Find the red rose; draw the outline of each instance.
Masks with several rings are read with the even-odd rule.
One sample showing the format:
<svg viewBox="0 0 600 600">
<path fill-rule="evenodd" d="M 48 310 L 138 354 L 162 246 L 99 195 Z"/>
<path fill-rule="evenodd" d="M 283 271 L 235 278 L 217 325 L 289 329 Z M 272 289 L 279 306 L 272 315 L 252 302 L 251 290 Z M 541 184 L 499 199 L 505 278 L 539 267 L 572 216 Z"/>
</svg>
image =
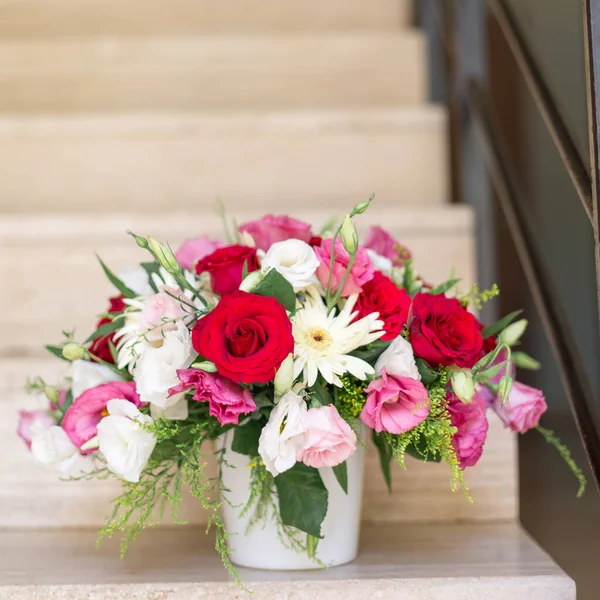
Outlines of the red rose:
<svg viewBox="0 0 600 600">
<path fill-rule="evenodd" d="M 229 294 L 237 290 L 242 281 L 244 264 L 246 264 L 248 273 L 259 269 L 260 265 L 256 256 L 256 249 L 250 247 L 238 245 L 224 247 L 216 250 L 212 253 L 198 261 L 196 265 L 196 274 L 206 272 L 210 273 L 213 291 L 220 295 L 224 295 Z"/>
<path fill-rule="evenodd" d="M 261 296 L 240 291 L 236 291 L 224 297 L 210 313 L 198 321 L 192 332 L 192 341 L 194 348 L 200 355 L 213 362 L 220 374 L 236 382 L 253 383 L 265 383 L 273 380 L 277 370 L 283 361 L 294 349 L 291 321 L 282 305 L 274 298 Z"/>
<path fill-rule="evenodd" d="M 359 296 L 355 308 L 359 314 L 357 318 L 362 318 L 374 312 L 379 312 L 379 317 L 384 323 L 383 329 L 387 332 L 380 339 L 385 341 L 394 339 L 399 335 L 407 322 L 410 306 L 412 301 L 406 290 L 398 288 L 394 282 L 377 270 L 373 278 L 364 285 L 362 292 Z"/>
<path fill-rule="evenodd" d="M 114 343 L 114 337 L 115 333 L 114 332 L 104 336 L 98 337 L 90 344 L 89 351 L 98 358 L 108 363 L 114 364 L 114 361 L 110 349 L 110 343 Z M 124 310 L 126 306 L 123 300 L 123 296 L 110 298 L 110 305 L 109 312 L 114 313 L 120 313 Z M 107 324 L 113 322 L 111 318 L 106 317 L 98 321 L 96 328 L 97 329 Z"/>
<path fill-rule="evenodd" d="M 410 341 L 413 347 L 415 355 L 423 359 L 433 366 L 443 365 L 448 366 L 454 364 L 463 368 L 471 368 L 481 355 L 483 341 L 478 321 L 473 315 L 463 308 L 457 299 L 448 298 L 442 294 L 435 295 L 424 293 L 420 293 L 415 296 L 412 306 L 412 321 L 410 327 Z"/>
</svg>

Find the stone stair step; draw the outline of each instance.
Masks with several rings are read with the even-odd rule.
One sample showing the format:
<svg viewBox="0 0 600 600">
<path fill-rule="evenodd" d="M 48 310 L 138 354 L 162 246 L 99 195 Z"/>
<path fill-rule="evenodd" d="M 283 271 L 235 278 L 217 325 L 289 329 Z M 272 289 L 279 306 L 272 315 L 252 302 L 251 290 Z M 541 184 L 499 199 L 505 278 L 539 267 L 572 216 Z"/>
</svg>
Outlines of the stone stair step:
<svg viewBox="0 0 600 600">
<path fill-rule="evenodd" d="M 356 561 L 348 565 L 320 571 L 274 572 L 242 569 L 241 574 L 249 588 L 261 599 L 292 598 L 299 600 L 322 598 L 329 600 L 362 600 L 366 598 L 417 600 L 445 600 L 452 598 L 469 600 L 575 600 L 575 584 L 515 523 L 476 525 L 437 525 L 409 524 L 366 527 L 362 533 L 361 553 Z M 95 531 L 78 530 L 5 532 L 0 539 L 0 598 L 8 600 L 51 600 L 99 598 L 166 598 L 170 600 L 213 599 L 240 599 L 247 596 L 226 574 L 214 549 L 214 540 L 205 537 L 203 528 L 183 527 L 178 529 L 160 528 L 143 533 L 134 543 L 127 558 L 119 561 L 117 544 L 113 542 L 95 551 Z"/>
<path fill-rule="evenodd" d="M 423 103 L 426 98 L 425 42 L 421 33 L 406 30 L 395 33 L 307 33 L 258 36 L 216 35 L 179 37 L 73 38 L 3 41 L 0 45 L 0 93 L 2 111 L 32 112 L 41 111 L 92 111 L 234 109 L 301 107 L 348 107 Z"/>
<path fill-rule="evenodd" d="M 342 197 L 346 205 L 375 193 L 384 204 L 442 205 L 448 197 L 448 176 L 445 108 L 432 105 L 412 108 L 251 113 L 223 113 L 83 115 L 25 117 L 13 115 L 0 118 L 0 161 L 2 165 L 0 192 L 3 212 L 79 211 L 83 212 L 191 210 L 220 198 L 228 205 L 255 207 L 258 211 L 281 210 L 281 206 L 332 206 Z"/>
<path fill-rule="evenodd" d="M 407 26 L 411 12 L 410 0 L 297 0 L 87 0 L 9 0 L 0 3 L 0 37 L 15 38 L 109 35 L 187 35 L 207 33 L 256 32 L 338 29 L 368 29 L 387 30 Z"/>
</svg>

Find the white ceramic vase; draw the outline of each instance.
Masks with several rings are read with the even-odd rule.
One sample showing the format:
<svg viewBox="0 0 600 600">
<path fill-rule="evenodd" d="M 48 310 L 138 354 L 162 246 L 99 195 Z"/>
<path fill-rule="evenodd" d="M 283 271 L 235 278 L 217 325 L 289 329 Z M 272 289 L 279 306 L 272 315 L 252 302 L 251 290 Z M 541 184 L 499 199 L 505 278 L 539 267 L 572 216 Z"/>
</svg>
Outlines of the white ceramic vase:
<svg viewBox="0 0 600 600">
<path fill-rule="evenodd" d="M 329 566 L 336 566 L 350 562 L 357 557 L 360 529 L 364 463 L 364 449 L 359 446 L 353 456 L 348 459 L 348 495 L 343 491 L 331 468 L 320 469 L 321 476 L 328 493 L 328 509 L 321 530 L 323 539 L 319 540 L 316 554 L 319 562 L 312 559 L 305 553 L 300 553 L 286 547 L 279 538 L 274 518 L 267 518 L 264 523 L 257 523 L 247 531 L 252 513 L 239 517 L 249 498 L 250 480 L 249 457 L 232 451 L 231 444 L 234 433 L 230 432 L 217 439 L 218 448 L 225 447 L 227 465 L 222 466 L 222 483 L 224 489 L 229 490 L 226 495 L 228 501 L 222 504 L 222 514 L 229 536 L 228 545 L 231 550 L 230 559 L 238 566 L 270 570 L 306 570 L 319 568 L 319 563 Z"/>
</svg>

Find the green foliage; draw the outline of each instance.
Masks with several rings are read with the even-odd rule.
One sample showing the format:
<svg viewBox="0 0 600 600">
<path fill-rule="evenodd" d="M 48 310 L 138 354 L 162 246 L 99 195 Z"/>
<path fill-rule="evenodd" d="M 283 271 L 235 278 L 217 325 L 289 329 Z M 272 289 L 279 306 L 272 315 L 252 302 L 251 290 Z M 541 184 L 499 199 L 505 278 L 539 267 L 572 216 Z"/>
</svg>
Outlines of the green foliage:
<svg viewBox="0 0 600 600">
<path fill-rule="evenodd" d="M 415 357 L 415 362 L 420 375 L 422 383 L 426 386 L 432 384 L 437 380 L 439 376 L 439 372 L 435 370 L 430 368 L 424 360 L 418 357 Z"/>
<path fill-rule="evenodd" d="M 247 532 L 255 525 L 263 522 L 271 516 L 272 509 L 276 507 L 273 497 L 274 493 L 274 477 L 266 468 L 262 460 L 257 457 L 250 462 L 250 491 L 249 498 L 240 515 L 241 519 L 253 510 L 253 514 L 249 522 Z"/>
<path fill-rule="evenodd" d="M 434 295 L 439 294 L 444 294 L 449 291 L 457 285 L 461 280 L 456 278 L 451 278 L 445 282 L 436 286 L 429 290 L 429 293 Z"/>
<path fill-rule="evenodd" d="M 122 318 L 116 318 L 110 322 L 101 326 L 86 339 L 83 343 L 87 344 L 99 338 L 105 337 L 109 335 L 117 330 L 123 326 Z"/>
<path fill-rule="evenodd" d="M 512 359 L 516 367 L 525 369 L 530 370 L 537 370 L 541 368 L 541 364 L 535 359 L 526 353 L 521 351 L 512 351 Z"/>
<path fill-rule="evenodd" d="M 495 323 L 484 329 L 483 328 L 482 335 L 484 337 L 494 336 L 496 335 L 505 328 L 517 318 L 522 312 L 522 310 L 518 310 L 509 314 L 495 322 Z"/>
<path fill-rule="evenodd" d="M 571 470 L 578 481 L 579 485 L 577 494 L 577 498 L 583 497 L 587 484 L 586 478 L 583 472 L 572 457 L 570 450 L 566 447 L 554 433 L 554 432 L 537 425 L 536 428 L 539 433 L 544 437 L 545 441 L 555 448 Z"/>
<path fill-rule="evenodd" d="M 336 478 L 346 495 L 348 492 L 348 476 L 347 463 L 344 461 L 338 465 L 333 467 L 333 471 Z"/>
<path fill-rule="evenodd" d="M 104 263 L 98 255 L 97 258 L 105 274 L 109 280 L 125 298 L 134 298 L 137 294 L 132 290 L 125 285 Z"/>
<path fill-rule="evenodd" d="M 406 290 L 411 297 L 415 295 L 421 288 L 421 284 L 418 280 L 415 272 L 413 267 L 413 263 L 412 259 L 406 262 L 404 266 L 403 278 L 402 285 Z"/>
<path fill-rule="evenodd" d="M 374 364 L 383 352 L 387 349 L 391 342 L 387 341 L 377 340 L 363 348 L 351 352 L 351 355 L 366 361 L 371 364 Z"/>
<path fill-rule="evenodd" d="M 365 382 L 350 375 L 345 375 L 340 378 L 343 386 L 343 388 L 337 390 L 337 407 L 338 411 L 344 420 L 353 426 L 356 421 L 359 417 L 366 402 L 366 393 L 364 392 Z"/>
<path fill-rule="evenodd" d="M 374 430 L 372 430 L 372 439 L 378 451 L 380 459 L 380 464 L 384 478 L 390 494 L 392 493 L 391 472 L 391 461 L 393 457 L 392 449 L 384 433 L 378 433 Z"/>
<path fill-rule="evenodd" d="M 289 312 L 293 312 L 296 307 L 296 296 L 290 283 L 275 269 L 271 269 L 252 291 L 252 293 L 263 296 L 275 297 Z"/>
<path fill-rule="evenodd" d="M 275 484 L 279 499 L 279 510 L 282 522 L 286 526 L 294 527 L 314 537 L 321 538 L 321 525 L 326 515 L 328 503 L 328 494 L 318 470 L 307 466 L 299 462 L 290 469 L 278 475 L 275 479 Z"/>
<path fill-rule="evenodd" d="M 259 456 L 258 448 L 260 436 L 264 425 L 264 421 L 251 420 L 234 428 L 234 435 L 232 443 L 232 450 L 237 453 L 254 457 Z"/>
<path fill-rule="evenodd" d="M 152 261 L 154 262 L 144 262 L 139 265 L 146 271 L 148 277 L 148 281 L 151 287 L 156 294 L 159 290 L 153 280 L 152 275 L 158 275 L 160 278 L 160 266 L 158 262 Z"/>
<path fill-rule="evenodd" d="M 399 435 L 385 434 L 395 459 L 402 468 L 406 470 L 405 457 L 407 453 L 415 454 L 423 460 L 430 461 L 444 460 L 451 469 L 451 486 L 453 491 L 461 486 L 470 500 L 469 494 L 452 441 L 456 428 L 452 426 L 450 416 L 445 399 L 449 374 L 447 368 L 442 368 L 435 382 L 428 385 L 430 408 L 428 417 L 416 427 L 405 433 Z"/>
<path fill-rule="evenodd" d="M 479 309 L 482 309 L 483 304 L 498 296 L 501 293 L 497 284 L 493 284 L 490 290 L 480 290 L 477 284 L 473 284 L 469 292 L 460 298 L 460 301 L 465 307 L 472 303 Z"/>
<path fill-rule="evenodd" d="M 50 353 L 59 358 L 65 361 L 70 362 L 67 358 L 65 358 L 62 352 L 62 347 L 50 345 L 45 345 L 44 348 L 50 352 Z"/>
</svg>

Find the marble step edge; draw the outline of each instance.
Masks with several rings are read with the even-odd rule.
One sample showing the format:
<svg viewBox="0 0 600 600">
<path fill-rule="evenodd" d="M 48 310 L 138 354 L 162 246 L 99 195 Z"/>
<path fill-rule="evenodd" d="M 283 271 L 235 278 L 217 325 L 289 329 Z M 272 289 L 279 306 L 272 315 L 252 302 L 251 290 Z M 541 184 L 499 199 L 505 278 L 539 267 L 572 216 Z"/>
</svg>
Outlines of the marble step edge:
<svg viewBox="0 0 600 600">
<path fill-rule="evenodd" d="M 514 522 L 479 525 L 418 525 L 412 524 L 368 526 L 363 528 L 360 554 L 355 562 L 328 570 L 296 572 L 273 572 L 242 569 L 240 574 L 256 599 L 278 598 L 344 600 L 401 598 L 405 600 L 445 600 L 459 597 L 463 600 L 575 600 L 575 584 Z M 127 557 L 120 561 L 116 544 L 111 542 L 95 550 L 95 532 L 90 530 L 24 531 L 4 531 L 0 536 L 0 600 L 126 599 L 141 600 L 241 599 L 251 597 L 232 581 L 221 565 L 210 538 L 199 528 L 183 527 L 178 529 L 159 528 L 143 533 L 132 546 Z"/>
</svg>

